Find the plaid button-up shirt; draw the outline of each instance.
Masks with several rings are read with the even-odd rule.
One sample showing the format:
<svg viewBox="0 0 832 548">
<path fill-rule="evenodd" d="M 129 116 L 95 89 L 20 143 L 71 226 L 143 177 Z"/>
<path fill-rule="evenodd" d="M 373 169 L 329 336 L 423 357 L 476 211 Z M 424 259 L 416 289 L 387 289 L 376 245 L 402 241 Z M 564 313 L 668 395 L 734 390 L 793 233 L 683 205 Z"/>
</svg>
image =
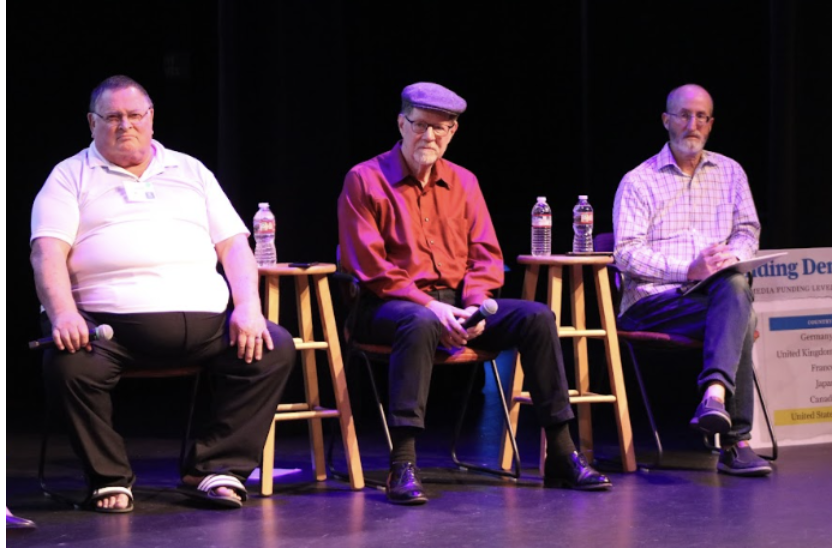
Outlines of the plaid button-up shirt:
<svg viewBox="0 0 832 548">
<path fill-rule="evenodd" d="M 740 261 L 753 257 L 759 246 L 760 225 L 745 171 L 735 160 L 706 150 L 692 176 L 685 174 L 676 163 L 667 143 L 662 150 L 624 176 L 616 193 L 613 211 L 613 220 L 616 246 L 614 255 L 616 264 L 624 273 L 624 286 L 622 290 L 621 313 L 641 298 L 688 285 L 687 274 L 690 264 L 704 248 L 718 242 L 725 242 Z"/>
</svg>

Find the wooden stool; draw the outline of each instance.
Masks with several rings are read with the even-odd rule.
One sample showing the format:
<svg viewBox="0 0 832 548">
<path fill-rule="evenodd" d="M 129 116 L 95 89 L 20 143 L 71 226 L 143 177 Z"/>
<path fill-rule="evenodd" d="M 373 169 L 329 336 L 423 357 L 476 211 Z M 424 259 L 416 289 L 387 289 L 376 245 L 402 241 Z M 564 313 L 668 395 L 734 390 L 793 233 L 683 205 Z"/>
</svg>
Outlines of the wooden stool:
<svg viewBox="0 0 832 548">
<path fill-rule="evenodd" d="M 547 303 L 555 314 L 559 338 L 573 338 L 576 389 L 569 389 L 570 402 L 577 405 L 577 413 L 580 449 L 591 461 L 593 457 L 593 443 L 590 405 L 596 403 L 612 403 L 616 419 L 623 470 L 629 473 L 637 469 L 619 348 L 614 307 L 611 295 L 607 265 L 614 263 L 611 255 L 560 255 L 542 256 L 520 255 L 517 260 L 519 264 L 527 265 L 522 293 L 522 299 L 534 300 L 537 286 L 540 266 L 548 267 L 547 292 Z M 611 390 L 612 394 L 597 394 L 590 391 L 587 338 L 598 338 L 604 341 Z M 586 322 L 583 271 L 584 266 L 591 266 L 596 288 L 602 329 L 587 329 Z M 519 414 L 519 404 L 531 404 L 530 392 L 522 390 L 524 377 L 518 356 L 511 385 L 510 412 L 512 428 L 516 433 Z M 572 326 L 561 326 L 561 306 L 563 270 L 564 265 L 570 267 Z M 501 453 L 501 466 L 507 470 L 511 463 L 511 447 L 505 435 Z M 540 466 L 542 475 L 545 459 L 545 437 L 541 434 L 541 453 Z"/>
<path fill-rule="evenodd" d="M 267 496 L 273 494 L 274 444 L 275 422 L 293 420 L 308 420 L 313 463 L 316 479 L 323 482 L 327 477 L 321 419 L 339 417 L 350 483 L 352 489 L 361 489 L 365 485 L 361 464 L 354 422 L 349 399 L 344 368 L 327 275 L 336 271 L 335 264 L 320 263 L 306 268 L 291 267 L 286 263 L 279 263 L 274 266 L 258 268 L 260 275 L 265 278 L 264 307 L 267 319 L 279 324 L 280 276 L 292 276 L 295 282 L 299 337 L 294 338 L 295 346 L 301 353 L 305 391 L 305 401 L 298 403 L 283 403 L 279 404 L 264 447 L 261 471 L 261 495 Z M 315 354 L 315 350 L 326 350 L 337 409 L 321 408 Z M 310 289 L 310 279 L 315 288 L 324 341 L 314 341 Z"/>
</svg>

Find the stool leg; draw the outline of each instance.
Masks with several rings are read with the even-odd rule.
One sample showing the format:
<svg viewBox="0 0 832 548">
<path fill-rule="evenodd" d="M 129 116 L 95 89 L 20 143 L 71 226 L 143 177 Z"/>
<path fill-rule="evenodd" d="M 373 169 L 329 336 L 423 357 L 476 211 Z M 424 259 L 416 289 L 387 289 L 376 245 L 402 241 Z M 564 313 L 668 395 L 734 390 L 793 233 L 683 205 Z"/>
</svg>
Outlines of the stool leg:
<svg viewBox="0 0 832 548">
<path fill-rule="evenodd" d="M 266 440 L 263 451 L 263 455 L 261 467 L 260 484 L 260 494 L 263 496 L 271 496 L 273 493 L 273 480 L 275 452 L 274 448 L 275 436 L 275 422 L 272 421 Z"/>
<path fill-rule="evenodd" d="M 328 280 L 324 275 L 314 276 L 318 301 L 319 313 L 321 320 L 324 338 L 327 343 L 327 354 L 335 401 L 338 413 L 351 485 L 352 489 L 360 489 L 364 487 L 364 480 L 354 420 L 350 402 L 346 378 L 346 373 L 340 346 L 337 325 L 335 319 L 329 287 Z M 321 438 L 321 449 L 320 453 L 321 465 L 323 471 L 323 442 Z"/>
</svg>

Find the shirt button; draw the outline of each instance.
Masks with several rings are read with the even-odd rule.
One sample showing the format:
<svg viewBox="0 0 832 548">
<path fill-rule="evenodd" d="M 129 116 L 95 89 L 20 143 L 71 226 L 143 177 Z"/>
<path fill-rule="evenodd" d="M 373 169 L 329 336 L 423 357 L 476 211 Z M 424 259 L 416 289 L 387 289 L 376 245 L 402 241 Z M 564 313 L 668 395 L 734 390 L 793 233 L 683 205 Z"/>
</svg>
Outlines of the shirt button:
<svg viewBox="0 0 832 548">
<path fill-rule="evenodd" d="M 441 263 L 437 263 L 437 266 L 441 267 L 443 265 Z"/>
<path fill-rule="evenodd" d="M 424 220 L 425 222 L 429 222 L 429 218 L 427 217 L 425 217 Z"/>
<path fill-rule="evenodd" d="M 434 244 L 434 240 L 430 240 L 429 242 L 431 245 Z"/>
</svg>

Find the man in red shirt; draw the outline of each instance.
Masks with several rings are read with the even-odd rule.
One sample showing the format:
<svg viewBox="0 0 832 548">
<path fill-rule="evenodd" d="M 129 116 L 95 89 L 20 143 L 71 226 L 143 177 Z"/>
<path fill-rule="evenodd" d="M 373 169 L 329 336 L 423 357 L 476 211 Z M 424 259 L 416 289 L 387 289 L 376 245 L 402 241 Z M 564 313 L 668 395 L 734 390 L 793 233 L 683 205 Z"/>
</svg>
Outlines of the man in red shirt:
<svg viewBox="0 0 832 548">
<path fill-rule="evenodd" d="M 390 151 L 355 166 L 347 174 L 338 205 L 340 247 L 343 267 L 357 277 L 363 289 L 357 309 L 354 336 L 362 342 L 391 345 L 388 420 L 393 443 L 386 493 L 391 503 L 413 505 L 427 502 L 416 465 L 415 438 L 423 429 L 434 354 L 438 347 L 453 348 L 465 345 L 490 350 L 518 348 L 538 419 L 545 430 L 548 444 L 544 486 L 589 490 L 611 488 L 609 479 L 592 468 L 583 455 L 576 451 L 567 424 L 573 417 L 554 315 L 544 304 L 516 299 L 497 299 L 498 311 L 466 330 L 462 323 L 503 285 L 504 269 L 503 256 L 477 178 L 468 170 L 442 158 L 459 125 L 458 117 L 466 108 L 466 102 L 451 90 L 434 83 L 421 82 L 404 87 L 398 125 L 402 139 Z"/>
</svg>

